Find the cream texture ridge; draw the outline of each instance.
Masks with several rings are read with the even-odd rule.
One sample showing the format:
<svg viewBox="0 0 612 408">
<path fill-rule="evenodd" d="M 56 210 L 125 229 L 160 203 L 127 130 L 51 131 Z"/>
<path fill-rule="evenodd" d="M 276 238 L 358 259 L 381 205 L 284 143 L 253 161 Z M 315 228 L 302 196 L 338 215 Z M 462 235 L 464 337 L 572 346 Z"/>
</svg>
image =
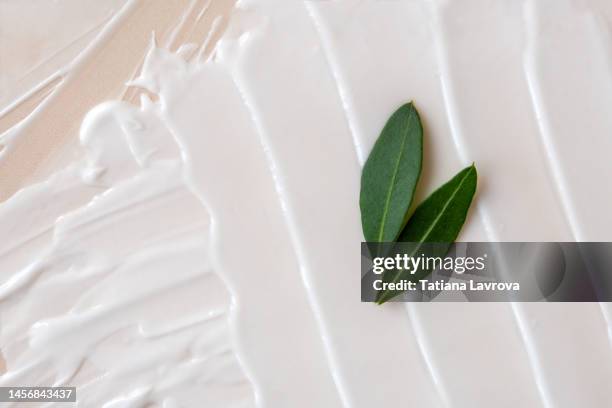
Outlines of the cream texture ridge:
<svg viewBox="0 0 612 408">
<path fill-rule="evenodd" d="M 612 306 L 601 303 L 392 303 L 381 306 L 360 302 L 360 241 L 359 184 L 361 169 L 390 112 L 411 99 L 419 109 L 425 126 L 424 166 L 416 203 L 458 170 L 476 161 L 480 178 L 476 200 L 459 241 L 609 241 L 612 222 L 609 207 L 612 200 L 612 3 L 608 0 L 337 0 L 90 1 L 91 9 L 76 1 L 49 2 L 47 17 L 26 1 L 0 3 L 0 22 L 22 16 L 31 27 L 0 25 L 0 80 L 8 85 L 0 95 L 0 386 L 77 386 L 78 407 L 264 407 L 268 408 L 483 407 L 597 408 L 610 406 Z M 48 37 L 36 34 L 37 55 L 17 54 L 29 43 L 21 36 L 52 24 L 54 14 L 66 17 Z M 42 68 L 16 80 L 35 61 Z"/>
</svg>

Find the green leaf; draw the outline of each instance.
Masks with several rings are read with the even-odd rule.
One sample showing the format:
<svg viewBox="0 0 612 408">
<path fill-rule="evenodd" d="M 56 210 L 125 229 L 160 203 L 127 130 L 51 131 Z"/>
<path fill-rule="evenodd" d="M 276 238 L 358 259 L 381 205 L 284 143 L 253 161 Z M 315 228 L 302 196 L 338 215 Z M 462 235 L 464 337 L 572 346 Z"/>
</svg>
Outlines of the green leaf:
<svg viewBox="0 0 612 408">
<path fill-rule="evenodd" d="M 405 217 L 412 202 L 415 189 L 421 172 L 422 156 L 422 142 L 423 132 L 420 116 L 411 101 L 400 107 L 388 120 L 373 148 L 364 166 L 361 179 L 360 204 L 363 231 L 366 241 L 373 242 L 391 242 L 395 241 L 404 224 Z"/>
<path fill-rule="evenodd" d="M 409 256 L 418 256 L 425 251 L 425 243 L 440 243 L 445 245 L 434 246 L 436 254 L 426 254 L 436 256 L 444 256 L 457 237 L 466 219 L 467 214 L 476 190 L 477 182 L 477 169 L 472 165 L 464 169 L 433 193 L 416 209 L 398 238 L 398 242 L 412 242 L 416 243 Z M 383 275 L 383 282 L 397 282 L 403 279 L 418 281 L 428 275 L 432 271 L 420 270 L 413 274 L 402 271 L 389 271 Z M 397 291 L 380 291 L 377 297 L 377 303 L 382 304 L 401 293 Z"/>
</svg>

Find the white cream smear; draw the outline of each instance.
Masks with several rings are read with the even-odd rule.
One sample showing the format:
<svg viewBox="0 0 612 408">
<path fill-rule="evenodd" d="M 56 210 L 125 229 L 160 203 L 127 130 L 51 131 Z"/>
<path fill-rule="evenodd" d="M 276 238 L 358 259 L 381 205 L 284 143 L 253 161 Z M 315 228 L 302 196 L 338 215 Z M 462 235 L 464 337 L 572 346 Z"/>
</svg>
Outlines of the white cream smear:
<svg viewBox="0 0 612 408">
<path fill-rule="evenodd" d="M 239 2 L 211 59 L 186 61 L 189 45 L 175 54 L 153 44 L 134 83 L 157 97 L 155 103 L 144 96 L 140 107 L 112 101 L 89 112 L 80 130 L 86 156 L 43 182 L 24 188 L 0 206 L 0 346 L 6 367 L 0 385 L 76 385 L 82 407 L 413 407 L 608 407 L 607 385 L 612 375 L 609 304 L 572 304 L 361 304 L 358 273 L 361 233 L 358 202 L 360 169 L 390 112 L 406 100 L 415 100 L 426 126 L 425 167 L 418 200 L 465 165 L 476 162 L 481 178 L 476 203 L 460 239 L 464 241 L 607 240 L 610 228 L 612 125 L 611 4 L 606 0 L 319 1 L 245 0 Z"/>
</svg>

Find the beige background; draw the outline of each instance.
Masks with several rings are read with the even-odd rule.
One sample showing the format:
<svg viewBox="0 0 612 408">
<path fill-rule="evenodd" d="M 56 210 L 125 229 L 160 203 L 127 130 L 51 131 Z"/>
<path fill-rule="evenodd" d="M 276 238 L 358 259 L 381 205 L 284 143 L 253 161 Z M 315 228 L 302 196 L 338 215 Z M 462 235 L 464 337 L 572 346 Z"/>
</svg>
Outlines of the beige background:
<svg viewBox="0 0 612 408">
<path fill-rule="evenodd" d="M 127 87 L 125 83 L 136 76 L 154 31 L 159 44 L 174 50 L 184 43 L 192 42 L 201 46 L 211 31 L 215 19 L 221 19 L 212 35 L 213 39 L 203 51 L 204 56 L 210 55 L 214 41 L 226 26 L 235 0 L 133 0 L 95 0 L 97 10 L 87 11 L 81 6 L 75 9 L 74 1 L 45 2 L 47 7 L 64 7 L 59 11 L 34 13 L 38 0 L 10 0 L 0 3 L 0 60 L 1 81 L 19 85 L 2 94 L 0 101 L 0 150 L 5 150 L 0 163 L 0 202 L 5 200 L 25 185 L 41 179 L 79 155 L 78 130 L 84 115 L 94 106 L 108 99 L 120 99 L 137 103 L 139 90 Z M 15 52 L 23 47 L 33 47 L 40 51 L 30 56 Z M 39 26 L 55 28 L 58 32 L 41 35 Z M 21 24 L 1 24 L 16 18 L 21 18 Z M 22 71 L 18 69 L 20 64 L 36 66 L 38 70 L 29 70 L 25 65 Z M 90 27 L 85 26 L 81 20 L 88 20 Z M 20 78 L 20 72 L 29 73 Z M 65 31 L 72 33 L 74 40 Z"/>
</svg>

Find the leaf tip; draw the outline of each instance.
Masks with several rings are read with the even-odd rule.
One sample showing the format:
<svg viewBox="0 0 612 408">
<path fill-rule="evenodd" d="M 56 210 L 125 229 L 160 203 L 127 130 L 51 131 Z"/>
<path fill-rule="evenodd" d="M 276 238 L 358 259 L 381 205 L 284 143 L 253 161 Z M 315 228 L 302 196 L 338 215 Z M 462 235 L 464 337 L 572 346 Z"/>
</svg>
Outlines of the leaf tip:
<svg viewBox="0 0 612 408">
<path fill-rule="evenodd" d="M 478 175 L 477 169 L 475 165 L 475 162 L 472 162 L 472 165 L 470 167 L 470 171 L 473 172 L 475 177 L 479 176 Z"/>
<path fill-rule="evenodd" d="M 412 109 L 416 110 L 415 104 L 413 100 L 409 100 L 409 101 L 403 104 L 402 104 L 400 108 L 402 108 L 412 110 Z"/>
<path fill-rule="evenodd" d="M 477 170 L 474 162 L 473 161 L 471 165 L 464 168 L 461 172 L 467 175 L 472 174 L 477 177 Z"/>
</svg>

